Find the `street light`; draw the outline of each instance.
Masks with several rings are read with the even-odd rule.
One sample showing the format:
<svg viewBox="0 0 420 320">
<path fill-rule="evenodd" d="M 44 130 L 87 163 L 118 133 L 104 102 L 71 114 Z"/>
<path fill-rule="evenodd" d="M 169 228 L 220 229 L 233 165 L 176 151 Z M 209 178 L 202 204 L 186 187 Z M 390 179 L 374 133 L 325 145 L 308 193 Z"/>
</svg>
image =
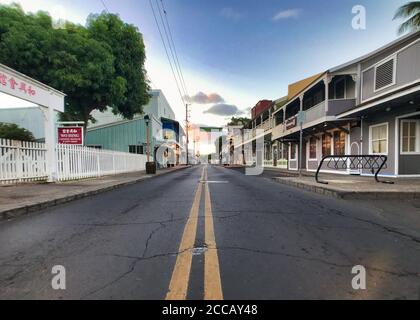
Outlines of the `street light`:
<svg viewBox="0 0 420 320">
<path fill-rule="evenodd" d="M 146 115 L 144 118 L 144 119 L 146 126 L 146 135 L 147 153 L 147 162 L 150 162 L 150 144 L 149 127 L 150 119 L 149 115 Z"/>
<path fill-rule="evenodd" d="M 146 133 L 147 153 L 146 172 L 148 174 L 156 174 L 156 163 L 154 162 L 150 162 L 150 128 L 149 130 L 150 119 L 149 115 L 144 116 L 144 118 L 146 126 Z"/>
</svg>

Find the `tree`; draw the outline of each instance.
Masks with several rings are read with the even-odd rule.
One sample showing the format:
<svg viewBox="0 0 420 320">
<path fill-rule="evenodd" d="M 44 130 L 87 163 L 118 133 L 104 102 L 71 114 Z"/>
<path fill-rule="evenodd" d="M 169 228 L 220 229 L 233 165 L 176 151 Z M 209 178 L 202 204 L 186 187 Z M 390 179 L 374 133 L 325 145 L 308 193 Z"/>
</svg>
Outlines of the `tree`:
<svg viewBox="0 0 420 320">
<path fill-rule="evenodd" d="M 247 125 L 246 124 L 251 121 L 250 119 L 246 117 L 242 117 L 236 118 L 237 117 L 232 117 L 231 121 L 228 124 L 228 126 Z"/>
<path fill-rule="evenodd" d="M 150 98 L 149 92 L 150 88 L 146 76 L 146 72 L 144 65 L 146 58 L 143 36 L 135 26 L 125 23 L 115 14 L 104 14 L 98 15 L 91 15 L 88 19 L 87 28 L 93 39 L 107 44 L 112 53 L 115 58 L 114 62 L 115 76 L 121 80 L 121 84 L 125 85 L 125 97 L 123 101 L 117 105 L 114 105 L 114 112 L 122 115 L 123 117 L 131 119 L 134 115 L 143 111 L 141 107 L 148 103 Z"/>
<path fill-rule="evenodd" d="M 0 124 L 0 138 L 3 139 L 15 140 L 24 141 L 34 141 L 35 139 L 32 133 L 26 129 L 22 128 L 15 124 L 1 123 Z"/>
<path fill-rule="evenodd" d="M 412 1 L 400 7 L 395 14 L 394 19 L 406 19 L 406 21 L 401 24 L 398 31 L 401 34 L 411 30 L 414 31 L 420 29 L 420 1 Z"/>
<path fill-rule="evenodd" d="M 67 94 L 66 105 L 66 111 L 61 120 L 85 121 L 85 127 L 89 120 L 94 121 L 91 115 L 93 110 L 103 111 L 110 106 L 115 114 L 120 114 L 125 118 L 131 119 L 136 113 L 142 112 L 142 106 L 147 104 L 150 98 L 148 92 L 149 86 L 146 80 L 146 72 L 144 68 L 145 56 L 144 44 L 141 35 L 135 27 L 122 22 L 118 16 L 105 13 L 89 16 L 87 28 L 66 21 L 64 28 L 58 29 L 52 27 L 52 19 L 48 13 L 25 14 L 19 6 L 15 5 L 8 6 L 0 5 L 0 62 L 30 76 Z"/>
</svg>

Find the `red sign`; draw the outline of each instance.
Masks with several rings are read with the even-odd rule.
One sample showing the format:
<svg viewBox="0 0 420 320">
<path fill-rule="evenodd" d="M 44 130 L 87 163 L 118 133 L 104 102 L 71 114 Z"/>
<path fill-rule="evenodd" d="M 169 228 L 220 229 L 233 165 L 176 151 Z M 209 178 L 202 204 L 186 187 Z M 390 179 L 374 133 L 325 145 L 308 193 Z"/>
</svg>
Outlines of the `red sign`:
<svg viewBox="0 0 420 320">
<path fill-rule="evenodd" d="M 60 127 L 62 128 L 58 128 L 58 144 L 77 145 L 83 145 L 83 127 Z"/>
<path fill-rule="evenodd" d="M 288 118 L 290 119 L 286 120 L 286 130 L 289 130 L 295 128 L 297 125 L 297 117 L 292 117 L 294 118 Z"/>
</svg>

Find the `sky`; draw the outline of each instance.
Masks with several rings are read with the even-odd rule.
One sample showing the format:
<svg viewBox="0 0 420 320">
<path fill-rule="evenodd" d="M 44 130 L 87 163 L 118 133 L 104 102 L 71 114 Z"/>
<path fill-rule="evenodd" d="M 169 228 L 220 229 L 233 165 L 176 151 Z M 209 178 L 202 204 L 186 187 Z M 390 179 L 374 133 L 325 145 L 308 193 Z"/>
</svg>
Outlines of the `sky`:
<svg viewBox="0 0 420 320">
<path fill-rule="evenodd" d="M 233 116 L 249 116 L 249 111 L 260 99 L 274 100 L 286 95 L 289 84 L 346 62 L 374 50 L 398 37 L 397 30 L 400 21 L 393 21 L 393 16 L 398 7 L 408 0 L 317 0 L 223 0 L 162 0 L 166 10 L 188 94 L 187 101 L 191 103 L 191 121 L 199 125 L 222 126 Z M 46 10 L 54 17 L 84 24 L 89 13 L 100 13 L 107 8 L 110 12 L 119 14 L 122 19 L 137 26 L 144 37 L 147 58 L 146 67 L 153 88 L 162 90 L 175 112 L 178 121 L 183 122 L 185 115 L 185 107 L 176 86 L 151 8 L 149 0 L 0 0 L 0 3 L 19 2 L 26 11 Z M 365 30 L 353 30 L 352 25 L 352 7 L 362 5 L 366 8 L 367 24 Z M 150 0 L 156 9 L 161 0 Z"/>
</svg>

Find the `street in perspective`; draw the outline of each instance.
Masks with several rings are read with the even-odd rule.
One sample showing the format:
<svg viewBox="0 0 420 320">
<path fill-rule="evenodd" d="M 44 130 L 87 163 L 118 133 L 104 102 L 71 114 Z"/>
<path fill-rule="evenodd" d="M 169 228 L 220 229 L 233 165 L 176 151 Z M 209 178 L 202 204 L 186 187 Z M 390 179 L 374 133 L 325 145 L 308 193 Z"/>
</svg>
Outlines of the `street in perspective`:
<svg viewBox="0 0 420 320">
<path fill-rule="evenodd" d="M 263 300 L 420 300 L 420 1 L 392 0 L 378 6 L 376 0 L 347 1 L 230 1 L 156 0 L 126 1 L 0 0 L 0 300 L 157 300 L 165 303 L 158 313 L 164 316 L 257 316 L 263 314 Z M 209 301 L 207 308 L 181 304 L 186 301 Z"/>
</svg>

